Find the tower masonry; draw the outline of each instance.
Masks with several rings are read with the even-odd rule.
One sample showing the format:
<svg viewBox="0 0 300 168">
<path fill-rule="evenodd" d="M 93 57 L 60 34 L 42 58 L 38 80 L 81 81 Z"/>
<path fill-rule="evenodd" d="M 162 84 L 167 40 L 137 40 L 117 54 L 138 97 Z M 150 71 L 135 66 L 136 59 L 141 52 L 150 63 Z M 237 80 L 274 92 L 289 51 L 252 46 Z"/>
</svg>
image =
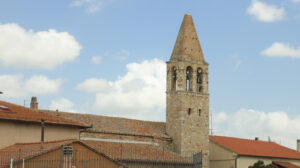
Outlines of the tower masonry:
<svg viewBox="0 0 300 168">
<path fill-rule="evenodd" d="M 209 103 L 208 80 L 208 65 L 205 60 L 202 51 L 193 21 L 192 16 L 188 14 L 186 14 L 181 25 L 175 45 L 170 59 L 167 63 L 167 90 L 166 125 L 167 133 L 173 138 L 172 146 L 173 150 L 183 155 L 194 153 L 202 152 L 203 168 L 209 168 Z"/>
</svg>

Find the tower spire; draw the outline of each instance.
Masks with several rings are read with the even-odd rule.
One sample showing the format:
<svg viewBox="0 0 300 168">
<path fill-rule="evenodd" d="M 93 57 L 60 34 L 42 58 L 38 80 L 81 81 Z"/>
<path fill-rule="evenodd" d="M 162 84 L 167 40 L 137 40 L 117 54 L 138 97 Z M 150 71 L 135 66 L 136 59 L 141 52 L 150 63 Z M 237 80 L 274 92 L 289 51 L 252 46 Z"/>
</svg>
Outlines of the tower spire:
<svg viewBox="0 0 300 168">
<path fill-rule="evenodd" d="M 171 56 L 170 61 L 188 61 L 205 63 L 205 61 L 199 41 L 193 21 L 192 17 L 188 12 L 184 17 L 180 28 L 174 48 Z"/>
</svg>

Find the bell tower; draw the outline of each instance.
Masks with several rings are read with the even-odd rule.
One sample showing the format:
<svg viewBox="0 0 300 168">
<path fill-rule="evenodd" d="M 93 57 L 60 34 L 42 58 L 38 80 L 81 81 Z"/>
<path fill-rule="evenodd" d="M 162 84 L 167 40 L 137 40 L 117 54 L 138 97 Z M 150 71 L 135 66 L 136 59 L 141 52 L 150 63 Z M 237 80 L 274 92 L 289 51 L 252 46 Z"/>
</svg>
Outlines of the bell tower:
<svg viewBox="0 0 300 168">
<path fill-rule="evenodd" d="M 209 103 L 208 80 L 208 64 L 205 60 L 202 51 L 191 14 L 186 14 L 181 25 L 175 45 L 170 59 L 167 63 L 167 86 L 166 127 L 167 133 L 173 138 L 172 146 L 173 150 L 183 155 L 194 153 L 202 152 L 203 168 L 209 168 Z"/>
</svg>

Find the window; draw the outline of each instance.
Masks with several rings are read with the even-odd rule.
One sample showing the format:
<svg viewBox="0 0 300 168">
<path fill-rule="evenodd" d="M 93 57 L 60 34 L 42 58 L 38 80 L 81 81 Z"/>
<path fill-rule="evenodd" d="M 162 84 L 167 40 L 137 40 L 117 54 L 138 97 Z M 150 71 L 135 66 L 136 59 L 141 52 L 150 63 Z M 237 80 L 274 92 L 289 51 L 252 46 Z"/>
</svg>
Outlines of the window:
<svg viewBox="0 0 300 168">
<path fill-rule="evenodd" d="M 176 86 L 177 74 L 176 67 L 173 67 L 172 70 L 172 83 L 171 81 L 172 85 L 172 89 L 171 87 L 172 90 L 176 90 Z"/>
<path fill-rule="evenodd" d="M 197 71 L 197 88 L 198 92 L 202 92 L 202 88 L 203 78 L 203 72 L 201 68 L 198 68 Z"/>
<path fill-rule="evenodd" d="M 201 112 L 202 112 L 200 108 L 198 111 L 198 115 L 201 116 Z"/>
<path fill-rule="evenodd" d="M 188 115 L 191 115 L 191 108 L 188 108 Z"/>
<path fill-rule="evenodd" d="M 73 153 L 73 149 L 72 146 L 63 146 L 62 153 L 62 159 L 60 165 L 61 163 L 60 167 L 63 168 L 72 168 Z"/>
<path fill-rule="evenodd" d="M 186 72 L 186 91 L 191 91 L 192 86 L 191 85 L 192 73 L 192 69 L 189 65 L 189 67 L 187 67 Z"/>
<path fill-rule="evenodd" d="M 202 84 L 202 75 L 203 77 L 202 73 L 203 73 L 201 68 L 198 68 L 197 71 L 197 82 L 198 84 Z"/>
</svg>

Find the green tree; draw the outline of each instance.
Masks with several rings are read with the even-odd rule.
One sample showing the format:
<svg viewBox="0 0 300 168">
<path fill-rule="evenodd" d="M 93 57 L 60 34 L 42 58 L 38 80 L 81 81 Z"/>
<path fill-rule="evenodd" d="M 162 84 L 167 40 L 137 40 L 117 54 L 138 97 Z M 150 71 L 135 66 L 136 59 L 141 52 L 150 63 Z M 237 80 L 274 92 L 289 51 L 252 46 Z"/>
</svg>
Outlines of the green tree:
<svg viewBox="0 0 300 168">
<path fill-rule="evenodd" d="M 259 160 L 260 161 L 258 161 L 251 166 L 247 167 L 250 168 L 278 168 L 276 165 L 272 164 L 265 165 L 264 162 Z"/>
</svg>

